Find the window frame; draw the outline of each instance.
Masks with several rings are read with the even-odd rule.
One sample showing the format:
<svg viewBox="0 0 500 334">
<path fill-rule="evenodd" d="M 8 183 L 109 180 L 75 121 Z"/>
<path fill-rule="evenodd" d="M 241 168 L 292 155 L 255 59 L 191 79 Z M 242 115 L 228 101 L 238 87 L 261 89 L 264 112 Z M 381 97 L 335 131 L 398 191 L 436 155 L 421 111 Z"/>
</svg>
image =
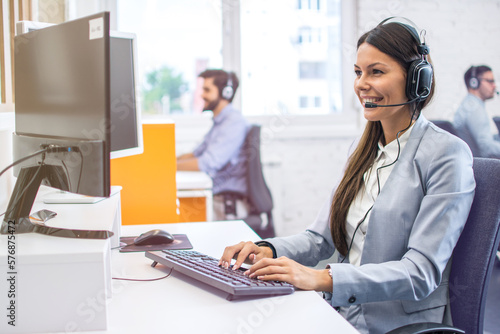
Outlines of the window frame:
<svg viewBox="0 0 500 334">
<path fill-rule="evenodd" d="M 354 75 L 348 74 L 353 72 L 353 64 L 355 60 L 355 56 L 357 33 L 357 15 L 356 2 L 349 0 L 341 0 L 341 10 L 342 76 L 342 112 L 325 115 L 287 115 L 277 114 L 273 115 L 245 116 L 250 123 L 262 124 L 264 132 L 271 134 L 275 138 L 303 138 L 308 137 L 313 138 L 336 137 L 348 135 L 352 136 L 354 132 L 359 133 L 361 128 L 365 123 L 362 117 L 361 107 L 353 90 Z M 240 4 L 239 0 L 231 1 L 219 0 L 221 5 L 223 38 L 222 39 L 222 53 L 223 69 L 234 71 L 241 78 Z M 149 116 L 143 120 L 149 122 L 166 117 L 176 123 L 176 137 L 182 141 L 194 140 L 201 137 L 212 124 L 211 117 L 205 114 L 170 114 L 166 116 Z M 107 0 L 105 5 L 97 9 L 95 4 L 77 10 L 109 10 L 116 13 L 117 5 L 117 0 Z M 236 109 L 242 110 L 241 94 L 236 94 L 233 103 Z"/>
<path fill-rule="evenodd" d="M 348 75 L 353 72 L 353 67 L 357 34 L 357 24 L 356 5 L 354 1 L 342 0 L 341 4 L 342 64 L 342 84 L 343 112 L 325 115 L 277 115 L 244 116 L 251 123 L 261 124 L 273 138 L 317 138 L 350 136 L 354 133 L 359 133 L 364 123 L 358 99 L 354 93 L 353 86 L 354 75 Z M 230 69 L 235 72 L 241 77 L 240 12 L 239 1 L 229 2 L 221 0 L 223 19 L 223 69 Z M 176 123 L 177 132 L 176 137 L 182 141 L 205 132 L 204 130 L 211 124 L 211 119 L 205 115 L 189 115 L 175 114 L 167 116 Z M 240 94 L 236 94 L 233 103 L 236 109 L 242 110 Z"/>
</svg>

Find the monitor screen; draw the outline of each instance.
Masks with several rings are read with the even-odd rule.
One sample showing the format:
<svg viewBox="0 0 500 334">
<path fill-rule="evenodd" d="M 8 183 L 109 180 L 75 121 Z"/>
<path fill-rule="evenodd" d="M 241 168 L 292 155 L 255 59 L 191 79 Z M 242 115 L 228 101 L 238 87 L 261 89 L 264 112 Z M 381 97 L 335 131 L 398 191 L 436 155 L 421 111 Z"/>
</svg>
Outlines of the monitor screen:
<svg viewBox="0 0 500 334">
<path fill-rule="evenodd" d="M 137 77 L 138 79 L 136 35 L 135 34 L 112 31 L 110 33 L 110 47 L 111 103 L 111 159 L 143 153 L 143 141 L 139 101 L 137 92 L 138 88 Z"/>
</svg>

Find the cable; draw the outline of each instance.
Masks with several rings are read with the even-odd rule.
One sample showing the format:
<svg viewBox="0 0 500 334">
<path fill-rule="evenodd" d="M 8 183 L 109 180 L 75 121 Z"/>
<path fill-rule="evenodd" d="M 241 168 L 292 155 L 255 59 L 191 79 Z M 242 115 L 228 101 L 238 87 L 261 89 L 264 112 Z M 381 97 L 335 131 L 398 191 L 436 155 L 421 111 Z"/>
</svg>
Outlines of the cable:
<svg viewBox="0 0 500 334">
<path fill-rule="evenodd" d="M 382 166 L 378 168 L 377 167 L 376 174 L 377 178 L 378 194 L 380 194 L 381 189 L 380 187 L 379 170 L 393 165 L 397 162 L 400 156 L 400 148 L 401 150 L 400 144 L 399 137 L 401 133 L 407 130 L 412 126 L 412 122 L 416 112 L 416 108 L 415 108 L 411 116 L 409 125 L 404 129 L 399 131 L 397 134 L 396 138 L 398 147 L 398 152 L 395 160 L 391 163 L 387 165 Z"/>
<path fill-rule="evenodd" d="M 63 166 L 65 171 L 68 178 L 68 189 L 70 190 L 72 189 L 71 182 L 71 176 L 70 176 L 68 168 L 65 162 L 63 161 L 65 160 L 60 160 L 62 165 Z"/>
<path fill-rule="evenodd" d="M 19 202 L 23 197 L 22 197 L 26 191 L 31 185 L 34 182 L 42 168 L 43 164 L 40 164 L 40 165 L 36 172 L 33 176 L 29 183 L 26 186 L 21 192 L 17 194 L 17 198 L 14 201 L 10 211 L 8 210 L 1 214 L 0 213 L 0 218 L 1 216 L 10 214 L 15 207 L 16 209 L 16 207 Z"/>
<path fill-rule="evenodd" d="M 34 181 L 38 175 L 43 165 L 45 158 L 45 154 L 55 148 L 51 146 L 47 146 L 41 150 L 35 152 L 31 154 L 17 160 L 3 169 L 0 173 L 0 177 L 8 170 L 14 166 L 29 159 L 38 155 L 42 154 L 44 155 L 38 169 L 30 181 L 24 189 L 17 195 L 19 197 L 15 201 L 11 207 L 11 210 L 15 208 L 18 203 L 21 199 L 24 193 L 31 185 Z M 83 163 L 83 156 L 82 151 L 78 150 L 80 154 L 81 160 L 81 164 L 79 178 L 77 187 L 79 188 L 80 183 L 82 175 Z M 7 210 L 0 215 L 0 217 L 12 213 Z M 67 168 L 63 161 L 63 166 L 65 167 L 67 173 Z"/>
<path fill-rule="evenodd" d="M 4 174 L 7 170 L 16 165 L 37 155 L 45 153 L 49 150 L 49 148 L 45 148 L 45 149 L 40 150 L 22 158 L 16 161 L 9 165 L 0 172 L 0 176 Z"/>
<path fill-rule="evenodd" d="M 379 171 L 380 169 L 388 167 L 393 165 L 399 160 L 401 148 L 400 144 L 399 137 L 401 133 L 409 129 L 412 125 L 413 121 L 417 108 L 415 107 L 413 111 L 411 116 L 409 125 L 405 129 L 401 130 L 397 133 L 396 137 L 398 148 L 398 152 L 395 160 L 389 164 L 377 168 L 376 172 L 378 192 L 377 193 L 379 196 L 381 189 L 380 184 Z M 352 237 L 347 251 L 347 255 L 342 259 L 341 264 L 348 256 L 352 247 L 355 236 L 358 230 L 361 225 L 366 219 L 368 214 L 372 209 L 374 205 L 374 203 L 368 210 L 363 217 L 358 223 Z"/>
<path fill-rule="evenodd" d="M 81 150 L 78 150 L 80 155 L 81 160 L 80 167 L 79 179 L 78 180 L 76 192 L 79 192 L 79 189 L 82 176 L 83 169 L 84 157 Z"/>
<path fill-rule="evenodd" d="M 136 279 L 128 278 L 112 277 L 112 279 L 117 280 L 134 281 L 144 282 L 151 281 L 155 281 L 164 279 L 169 277 L 171 274 L 173 270 L 173 268 L 171 268 L 169 272 L 166 276 L 158 277 L 160 278 L 146 279 Z"/>
<path fill-rule="evenodd" d="M 359 221 L 355 230 L 352 238 L 348 248 L 347 255 L 342 259 L 341 263 L 343 263 L 348 256 L 352 247 L 354 239 L 355 236 L 357 231 L 361 225 L 365 220 L 367 218 L 368 214 L 372 209 L 374 205 L 372 205 L 365 214 L 363 218 Z"/>
</svg>

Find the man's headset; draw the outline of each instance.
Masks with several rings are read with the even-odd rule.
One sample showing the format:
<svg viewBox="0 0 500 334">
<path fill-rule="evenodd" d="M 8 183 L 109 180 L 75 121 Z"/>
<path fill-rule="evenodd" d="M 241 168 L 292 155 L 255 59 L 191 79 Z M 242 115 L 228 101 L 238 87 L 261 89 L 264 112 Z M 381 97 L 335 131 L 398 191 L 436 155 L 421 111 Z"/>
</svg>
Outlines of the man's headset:
<svg viewBox="0 0 500 334">
<path fill-rule="evenodd" d="M 391 105 L 379 105 L 369 102 L 365 103 L 365 107 L 369 108 L 398 106 L 421 101 L 426 99 L 429 95 L 431 91 L 433 72 L 432 65 L 428 62 L 427 57 L 431 49 L 425 43 L 422 43 L 416 30 L 413 26 L 403 23 L 395 21 L 390 21 L 398 24 L 407 30 L 413 37 L 417 44 L 417 51 L 422 57 L 412 62 L 408 70 L 407 76 L 406 93 L 408 101 L 404 103 Z M 389 17 L 381 22 L 378 26 L 382 25 L 395 18 L 396 17 Z M 406 19 L 405 20 L 412 22 Z"/>
<path fill-rule="evenodd" d="M 221 97 L 227 100 L 231 100 L 231 99 L 233 96 L 234 92 L 233 85 L 232 76 L 230 72 L 227 72 L 228 78 L 226 85 L 222 90 L 221 95 Z"/>
<path fill-rule="evenodd" d="M 477 76 L 477 68 L 476 66 L 472 66 L 471 71 L 471 76 L 469 80 L 469 88 L 474 89 L 478 89 L 480 85 L 480 81 Z"/>
</svg>

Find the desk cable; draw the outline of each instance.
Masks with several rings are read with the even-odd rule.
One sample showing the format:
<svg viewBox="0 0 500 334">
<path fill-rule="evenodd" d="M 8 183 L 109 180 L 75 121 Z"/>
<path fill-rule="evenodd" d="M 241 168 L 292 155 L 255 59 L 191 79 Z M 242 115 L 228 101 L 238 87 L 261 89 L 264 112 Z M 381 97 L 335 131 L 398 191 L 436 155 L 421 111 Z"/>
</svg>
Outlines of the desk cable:
<svg viewBox="0 0 500 334">
<path fill-rule="evenodd" d="M 0 176 L 1 176 L 8 170 L 14 166 L 22 162 L 38 155 L 46 153 L 46 152 L 50 149 L 47 148 L 40 150 L 22 158 L 21 158 L 9 165 L 0 172 Z M 23 193 L 27 190 L 32 183 L 33 183 L 41 169 L 42 164 L 40 167 L 27 185 L 21 192 L 17 199 L 13 200 L 15 201 L 13 206 L 11 207 L 15 207 L 15 205 L 17 205 L 21 198 Z M 6 211 L 2 213 L 1 212 L 0 217 L 10 212 Z"/>
<path fill-rule="evenodd" d="M 173 270 L 173 268 L 171 268 L 167 275 L 161 277 L 149 279 L 142 279 L 126 278 L 116 277 L 112 277 L 112 279 L 117 280 L 134 281 L 140 281 L 144 282 L 149 281 L 155 281 L 164 279 L 169 277 L 171 274 Z"/>
<path fill-rule="evenodd" d="M 173 268 L 171 268 L 167 275 L 161 277 L 149 279 L 142 279 L 126 278 L 116 277 L 112 277 L 112 279 L 116 280 L 135 281 L 152 281 L 161 280 L 169 277 L 171 274 L 173 270 Z M 111 248 L 111 250 L 118 249 L 119 249 L 125 246 L 119 246 Z"/>
</svg>

